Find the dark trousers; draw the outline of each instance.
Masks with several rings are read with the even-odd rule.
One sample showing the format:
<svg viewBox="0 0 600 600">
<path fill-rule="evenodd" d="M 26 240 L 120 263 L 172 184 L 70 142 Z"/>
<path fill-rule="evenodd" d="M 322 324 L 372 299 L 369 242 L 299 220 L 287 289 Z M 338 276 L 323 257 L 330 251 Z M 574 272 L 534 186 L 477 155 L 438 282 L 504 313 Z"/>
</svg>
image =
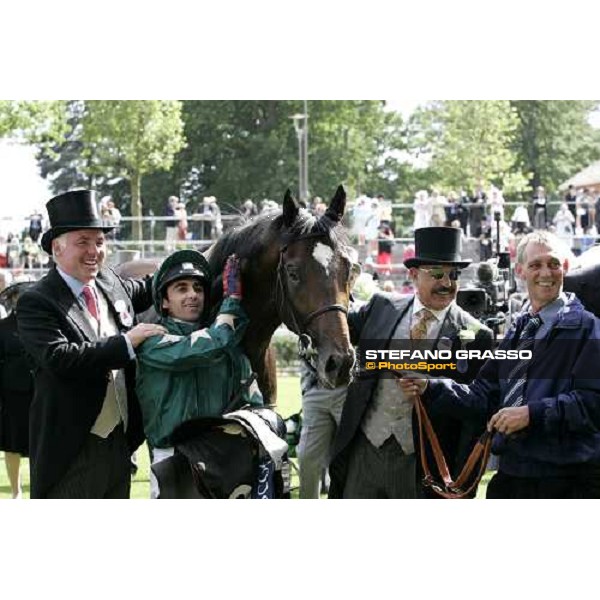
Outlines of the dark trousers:
<svg viewBox="0 0 600 600">
<path fill-rule="evenodd" d="M 554 477 L 534 477 L 530 478 L 513 476 L 500 472 L 494 475 L 488 484 L 486 498 L 491 499 L 555 499 L 600 498 L 600 465 L 578 465 L 572 467 L 572 472 L 566 476 Z"/>
<path fill-rule="evenodd" d="M 388 438 L 381 447 L 377 448 L 371 444 L 362 431 L 358 431 L 349 459 L 347 476 L 342 498 L 357 499 L 416 498 L 416 459 L 414 453 L 409 455 L 405 454 L 393 435 Z"/>
<path fill-rule="evenodd" d="M 130 455 L 125 434 L 122 425 L 119 425 L 104 439 L 90 433 L 81 451 L 62 478 L 48 493 L 47 498 L 63 499 L 67 498 L 74 499 L 101 499 L 105 498 L 122 499 L 129 499 L 131 480 Z"/>
</svg>

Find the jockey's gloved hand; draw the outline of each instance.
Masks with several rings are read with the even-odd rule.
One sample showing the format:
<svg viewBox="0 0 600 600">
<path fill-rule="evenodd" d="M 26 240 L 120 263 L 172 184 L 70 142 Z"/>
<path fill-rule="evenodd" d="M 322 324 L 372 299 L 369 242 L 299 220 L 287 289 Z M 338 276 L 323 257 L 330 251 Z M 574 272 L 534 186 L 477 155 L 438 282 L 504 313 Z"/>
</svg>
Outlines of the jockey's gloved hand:
<svg viewBox="0 0 600 600">
<path fill-rule="evenodd" d="M 234 253 L 227 258 L 223 274 L 223 294 L 225 298 L 230 297 L 242 300 L 242 292 L 241 271 L 239 258 Z"/>
</svg>

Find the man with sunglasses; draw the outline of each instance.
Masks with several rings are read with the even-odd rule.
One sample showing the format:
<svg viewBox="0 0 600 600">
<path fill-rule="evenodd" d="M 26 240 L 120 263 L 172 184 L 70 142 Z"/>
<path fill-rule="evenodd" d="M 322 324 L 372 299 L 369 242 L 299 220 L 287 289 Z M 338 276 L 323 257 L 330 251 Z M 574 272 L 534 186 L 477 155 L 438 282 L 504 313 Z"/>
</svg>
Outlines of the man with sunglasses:
<svg viewBox="0 0 600 600">
<path fill-rule="evenodd" d="M 384 294 L 375 294 L 368 304 L 348 315 L 352 342 L 363 352 L 377 342 L 379 348 L 410 347 L 414 345 L 432 350 L 489 349 L 492 343 L 492 332 L 455 304 L 460 270 L 471 263 L 460 257 L 460 229 L 448 227 L 426 227 L 415 230 L 415 256 L 404 261 L 415 289 L 415 295 L 408 298 Z M 412 399 L 399 394 L 394 378 L 377 371 L 365 371 L 350 386 L 335 441 L 330 473 L 331 477 L 330 498 L 416 498 L 432 495 L 421 486 L 422 474 L 418 455 L 419 447 Z M 438 422 L 431 414 L 432 421 L 451 471 L 454 476 L 460 471 L 485 423 L 478 419 L 467 422 L 450 416 Z M 452 373 L 456 380 L 466 383 L 473 380 L 483 361 L 471 361 Z M 473 339 L 465 346 L 458 334 L 464 330 L 471 330 Z"/>
</svg>

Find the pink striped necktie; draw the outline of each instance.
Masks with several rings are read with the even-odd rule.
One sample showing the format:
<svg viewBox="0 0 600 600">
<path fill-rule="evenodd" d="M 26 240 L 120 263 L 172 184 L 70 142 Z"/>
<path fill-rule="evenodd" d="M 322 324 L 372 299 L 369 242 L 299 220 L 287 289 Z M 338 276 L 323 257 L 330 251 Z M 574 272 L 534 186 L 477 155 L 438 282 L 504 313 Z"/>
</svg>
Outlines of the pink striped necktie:
<svg viewBox="0 0 600 600">
<path fill-rule="evenodd" d="M 90 285 L 83 286 L 82 294 L 84 298 L 86 306 L 90 314 L 98 321 L 99 319 L 98 309 L 96 300 L 95 295 Z"/>
</svg>

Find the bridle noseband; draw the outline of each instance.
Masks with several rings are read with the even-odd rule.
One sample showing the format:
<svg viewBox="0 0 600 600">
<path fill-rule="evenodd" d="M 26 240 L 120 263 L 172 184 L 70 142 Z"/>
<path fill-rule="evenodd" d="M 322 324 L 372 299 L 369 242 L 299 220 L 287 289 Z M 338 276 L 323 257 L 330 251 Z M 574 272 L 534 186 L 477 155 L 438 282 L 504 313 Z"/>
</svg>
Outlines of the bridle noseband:
<svg viewBox="0 0 600 600">
<path fill-rule="evenodd" d="M 304 320 L 302 324 L 302 329 L 306 330 L 310 322 L 318 317 L 323 314 L 330 311 L 339 311 L 346 315 L 347 315 L 348 311 L 346 307 L 340 304 L 331 304 L 318 309 L 310 313 Z"/>
</svg>

